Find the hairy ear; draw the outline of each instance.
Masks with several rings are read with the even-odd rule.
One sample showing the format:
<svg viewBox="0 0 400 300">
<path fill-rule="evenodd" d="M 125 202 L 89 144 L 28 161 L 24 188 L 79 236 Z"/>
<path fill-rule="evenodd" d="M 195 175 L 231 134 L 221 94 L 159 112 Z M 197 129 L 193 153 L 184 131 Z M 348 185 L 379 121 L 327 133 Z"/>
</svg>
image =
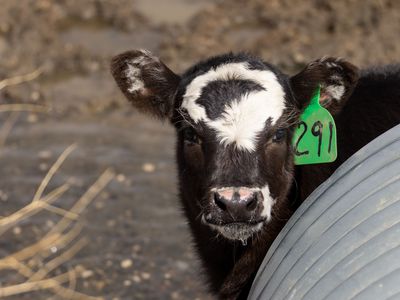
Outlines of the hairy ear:
<svg viewBox="0 0 400 300">
<path fill-rule="evenodd" d="M 312 62 L 304 69 L 299 73 L 293 76 L 290 80 L 292 89 L 298 105 L 301 110 L 309 103 L 313 93 L 319 84 L 321 87 L 321 92 L 320 101 L 321 105 L 327 109 L 333 114 L 338 113 L 345 104 L 357 83 L 359 76 L 358 68 L 350 63 L 341 59 L 330 57 L 326 57 Z"/>
<path fill-rule="evenodd" d="M 152 115 L 163 119 L 171 117 L 174 104 L 174 98 L 176 90 L 181 78 L 173 72 L 156 57 L 149 52 L 144 50 L 133 50 L 118 55 L 112 59 L 111 66 L 111 72 L 119 87 L 130 102 L 139 110 Z"/>
</svg>

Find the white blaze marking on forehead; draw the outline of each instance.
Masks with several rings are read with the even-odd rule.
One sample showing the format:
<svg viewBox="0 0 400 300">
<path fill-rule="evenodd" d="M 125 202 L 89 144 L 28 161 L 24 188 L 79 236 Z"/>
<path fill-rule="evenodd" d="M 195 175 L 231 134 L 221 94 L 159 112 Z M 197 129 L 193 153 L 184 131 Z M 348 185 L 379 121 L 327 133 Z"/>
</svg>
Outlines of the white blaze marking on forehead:
<svg viewBox="0 0 400 300">
<path fill-rule="evenodd" d="M 283 88 L 272 71 L 266 70 L 252 70 L 248 68 L 248 64 L 244 62 L 242 63 L 236 63 L 224 64 L 197 77 L 187 86 L 181 107 L 186 109 L 188 113 L 195 123 L 201 121 L 205 122 L 208 126 L 216 130 L 219 141 L 225 145 L 233 143 L 240 149 L 254 152 L 257 136 L 264 128 L 266 120 L 271 119 L 272 126 L 282 114 L 285 105 Z M 233 100 L 229 105 L 226 105 L 221 117 L 215 120 L 210 120 L 207 116 L 205 108 L 195 102 L 200 96 L 203 88 L 210 82 L 220 80 L 228 80 L 233 78 L 244 80 L 250 80 L 260 85 L 266 90 L 252 92 L 238 99 Z"/>
<path fill-rule="evenodd" d="M 261 212 L 261 216 L 266 217 L 268 221 L 271 219 L 272 206 L 274 205 L 275 201 L 275 199 L 271 196 L 268 184 L 261 189 L 261 192 L 263 196 L 263 211 Z"/>
<path fill-rule="evenodd" d="M 216 130 L 217 136 L 222 144 L 227 145 L 234 143 L 237 148 L 243 150 L 254 151 L 256 147 L 257 137 L 260 132 L 264 129 L 267 119 L 271 118 L 272 124 L 280 117 L 283 111 L 284 107 L 283 101 L 268 101 L 270 94 L 266 91 L 258 91 L 247 94 L 240 99 L 232 101 L 225 109 L 220 118 L 205 123 Z"/>
</svg>

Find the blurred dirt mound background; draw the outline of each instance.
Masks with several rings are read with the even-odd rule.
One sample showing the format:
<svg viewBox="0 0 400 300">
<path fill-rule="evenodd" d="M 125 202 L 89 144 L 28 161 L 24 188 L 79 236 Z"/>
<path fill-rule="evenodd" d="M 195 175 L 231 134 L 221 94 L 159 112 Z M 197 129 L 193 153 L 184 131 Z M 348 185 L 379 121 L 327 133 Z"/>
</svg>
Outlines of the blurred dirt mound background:
<svg viewBox="0 0 400 300">
<path fill-rule="evenodd" d="M 108 64 L 113 55 L 132 48 L 146 48 L 158 55 L 175 71 L 180 72 L 201 58 L 228 51 L 250 51 L 291 73 L 297 71 L 308 62 L 324 55 L 341 56 L 360 66 L 400 61 L 400 0 L 378 0 L 299 1 L 279 0 L 220 1 L 170 0 L 122 0 L 94 1 L 2 0 L 0 14 L 0 79 L 30 72 L 39 68 L 43 74 L 35 80 L 21 85 L 8 87 L 0 91 L 0 103 L 29 103 L 49 105 L 52 109 L 50 114 L 21 113 L 0 155 L 0 212 L 4 215 L 27 203 L 52 162 L 69 145 L 77 141 L 79 147 L 58 174 L 53 185 L 69 179 L 76 192 L 67 196 L 66 207 L 107 167 L 112 166 L 118 174 L 117 178 L 102 194 L 86 215 L 86 232 L 91 242 L 70 264 L 78 264 L 90 271 L 79 287 L 79 291 L 111 299 L 209 299 L 198 275 L 199 266 L 190 244 L 188 231 L 177 201 L 174 161 L 174 134 L 171 128 L 137 114 L 125 101 L 109 75 Z M 40 217 L 23 225 L 0 242 L 0 255 L 4 256 L 18 244 L 36 240 L 52 223 Z M 16 278 L 0 274 L 0 284 L 12 283 Z M 34 299 L 47 299 L 48 293 L 36 293 Z M 3 113 L 0 117 L 0 126 L 8 116 Z M 27 294 L 14 299 L 33 298 Z"/>
</svg>

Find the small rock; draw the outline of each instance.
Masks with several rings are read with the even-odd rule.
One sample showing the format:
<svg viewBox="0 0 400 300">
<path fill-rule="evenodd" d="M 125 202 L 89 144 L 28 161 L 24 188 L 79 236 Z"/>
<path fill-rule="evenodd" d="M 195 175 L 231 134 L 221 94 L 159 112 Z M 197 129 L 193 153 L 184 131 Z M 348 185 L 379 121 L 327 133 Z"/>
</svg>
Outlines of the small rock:
<svg viewBox="0 0 400 300">
<path fill-rule="evenodd" d="M 293 58 L 296 63 L 301 63 L 305 62 L 305 58 L 304 55 L 298 52 L 297 52 L 293 54 Z"/>
<path fill-rule="evenodd" d="M 149 280 L 151 278 L 151 274 L 146 272 L 142 272 L 141 275 L 142 279 L 147 280 Z"/>
<path fill-rule="evenodd" d="M 20 235 L 22 231 L 21 227 L 17 226 L 13 228 L 13 233 L 16 235 Z"/>
<path fill-rule="evenodd" d="M 78 264 L 79 265 L 76 265 L 74 269 L 77 273 L 81 273 L 85 271 L 86 270 L 82 265 Z"/>
<path fill-rule="evenodd" d="M 142 170 L 147 173 L 150 173 L 155 171 L 155 165 L 151 163 L 144 163 L 142 166 Z"/>
<path fill-rule="evenodd" d="M 40 99 L 40 95 L 39 91 L 33 91 L 30 96 L 33 101 L 38 101 Z"/>
<path fill-rule="evenodd" d="M 38 117 L 37 114 L 30 113 L 27 117 L 27 121 L 30 123 L 36 123 L 38 121 Z"/>
<path fill-rule="evenodd" d="M 132 260 L 128 259 L 126 259 L 121 262 L 121 267 L 125 269 L 126 269 L 132 266 Z"/>
<path fill-rule="evenodd" d="M 133 275 L 132 278 L 132 280 L 136 283 L 140 283 L 141 282 L 141 278 L 137 275 Z"/>
<path fill-rule="evenodd" d="M 124 286 L 130 286 L 132 282 L 129 280 L 125 280 L 123 283 Z"/>
<path fill-rule="evenodd" d="M 177 262 L 176 260 L 176 265 L 178 269 L 182 271 L 186 271 L 189 267 L 189 264 L 186 262 L 179 260 Z"/>
<path fill-rule="evenodd" d="M 38 157 L 42 159 L 48 159 L 52 157 L 52 152 L 49 150 L 42 150 L 44 151 L 40 151 L 38 154 Z"/>
<path fill-rule="evenodd" d="M 116 177 L 117 181 L 120 182 L 124 182 L 126 180 L 126 176 L 122 174 L 118 174 Z"/>
<path fill-rule="evenodd" d="M 6 201 L 8 200 L 8 195 L 4 192 L 1 190 L 0 191 L 0 200 L 5 202 Z"/>
<path fill-rule="evenodd" d="M 85 279 L 90 277 L 93 276 L 94 272 L 91 270 L 84 270 L 81 274 L 82 278 L 83 278 Z"/>
</svg>

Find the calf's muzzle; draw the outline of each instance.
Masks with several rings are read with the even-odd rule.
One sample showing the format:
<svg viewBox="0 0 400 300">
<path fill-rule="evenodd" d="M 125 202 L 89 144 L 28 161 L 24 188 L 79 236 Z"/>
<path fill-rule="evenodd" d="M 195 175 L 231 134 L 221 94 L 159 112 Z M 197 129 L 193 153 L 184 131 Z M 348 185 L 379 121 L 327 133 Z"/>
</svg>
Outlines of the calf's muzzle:
<svg viewBox="0 0 400 300">
<path fill-rule="evenodd" d="M 220 210 L 220 214 L 225 215 L 225 220 L 230 218 L 232 222 L 248 222 L 254 218 L 254 214 L 256 209 L 262 201 L 262 195 L 260 191 L 253 190 L 248 188 L 235 188 L 230 188 L 214 189 L 212 194 L 213 200 L 215 204 Z"/>
</svg>

